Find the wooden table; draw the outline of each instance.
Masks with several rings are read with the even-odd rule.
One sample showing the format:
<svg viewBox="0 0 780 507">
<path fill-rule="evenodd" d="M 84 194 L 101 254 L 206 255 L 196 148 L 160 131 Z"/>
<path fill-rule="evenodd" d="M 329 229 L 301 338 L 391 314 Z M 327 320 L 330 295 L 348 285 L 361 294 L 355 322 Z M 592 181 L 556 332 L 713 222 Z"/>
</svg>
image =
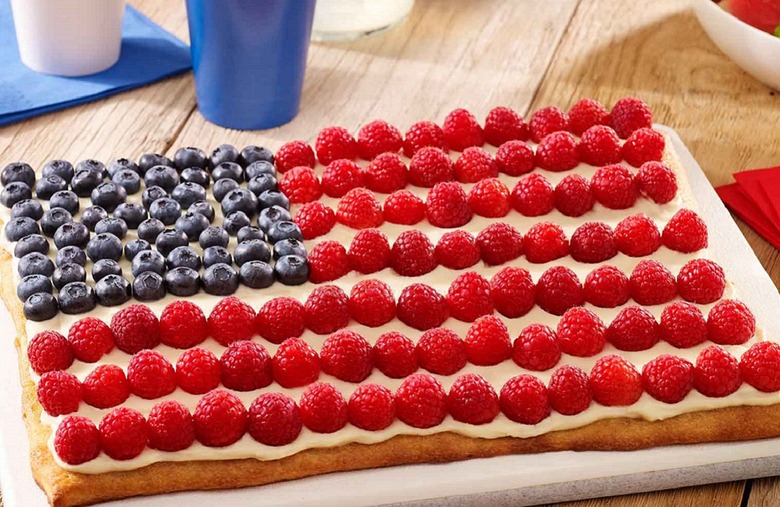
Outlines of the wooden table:
<svg viewBox="0 0 780 507">
<path fill-rule="evenodd" d="M 188 74 L 94 103 L 26 121 L 0 129 L 0 162 L 24 160 L 38 167 L 51 158 L 82 159 L 136 158 L 147 152 L 173 153 L 177 147 L 192 145 L 208 149 L 226 141 L 239 146 L 256 143 L 275 149 L 288 139 L 312 140 L 320 128 L 337 123 L 353 131 L 366 122 L 380 117 L 404 129 L 419 118 L 440 121 L 454 107 L 466 107 L 482 119 L 494 105 L 508 105 L 526 115 L 549 104 L 567 108 L 581 97 L 593 97 L 608 105 L 626 95 L 638 95 L 651 105 L 657 121 L 676 128 L 715 186 L 732 181 L 731 173 L 740 170 L 780 164 L 780 96 L 741 71 L 710 42 L 684 1 L 628 2 L 621 0 L 419 0 L 410 19 L 394 31 L 378 37 L 348 44 L 312 45 L 300 115 L 290 124 L 264 132 L 234 132 L 207 123 L 197 110 L 192 76 Z M 780 480 L 766 479 L 572 503 L 567 506 L 680 505 L 686 506 L 775 505 L 780 503 Z M 183 1 L 131 0 L 140 10 L 180 37 L 187 39 L 186 15 Z M 772 278 L 780 281 L 780 254 L 744 224 L 739 225 Z"/>
</svg>

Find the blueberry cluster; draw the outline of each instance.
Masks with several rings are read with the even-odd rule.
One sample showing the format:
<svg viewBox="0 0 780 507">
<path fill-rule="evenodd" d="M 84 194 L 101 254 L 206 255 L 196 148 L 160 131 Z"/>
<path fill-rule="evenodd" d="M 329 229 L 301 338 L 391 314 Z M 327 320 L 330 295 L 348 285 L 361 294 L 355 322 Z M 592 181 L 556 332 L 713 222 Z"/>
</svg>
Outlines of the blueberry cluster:
<svg viewBox="0 0 780 507">
<path fill-rule="evenodd" d="M 158 154 L 145 154 L 137 162 L 118 158 L 107 166 L 98 160 L 83 160 L 75 166 L 64 160 L 52 160 L 43 167 L 40 180 L 29 164 L 12 162 L 0 172 L 0 204 L 10 209 L 11 218 L 6 222 L 5 235 L 14 245 L 21 280 L 16 294 L 24 303 L 25 316 L 31 320 L 47 320 L 60 312 L 74 314 L 91 311 L 96 305 L 115 306 L 134 298 L 143 301 L 159 300 L 167 293 L 185 298 L 202 290 L 213 295 L 230 295 L 242 284 L 252 288 L 266 288 L 276 280 L 287 285 L 299 285 L 308 280 L 309 267 L 300 229 L 291 220 L 288 198 L 278 190 L 273 155 L 268 149 L 251 145 L 240 151 L 230 145 L 221 145 L 209 155 L 196 147 L 179 148 L 172 159 Z M 120 264 L 123 256 L 130 264 L 132 283 Z M 51 239 L 57 249 L 51 258 Z M 87 281 L 88 266 L 93 284 Z M 45 211 L 43 201 L 49 201 Z"/>
</svg>

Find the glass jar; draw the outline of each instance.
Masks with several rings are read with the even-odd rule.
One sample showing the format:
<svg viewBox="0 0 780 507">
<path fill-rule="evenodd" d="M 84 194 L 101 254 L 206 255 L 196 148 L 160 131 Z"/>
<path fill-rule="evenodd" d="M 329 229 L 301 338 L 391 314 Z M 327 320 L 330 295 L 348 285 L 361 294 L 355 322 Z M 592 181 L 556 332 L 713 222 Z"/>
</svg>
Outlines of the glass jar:
<svg viewBox="0 0 780 507">
<path fill-rule="evenodd" d="M 343 41 L 354 40 L 386 31 L 400 24 L 409 15 L 415 0 L 318 0 L 316 5 L 312 38 L 317 41 Z"/>
</svg>

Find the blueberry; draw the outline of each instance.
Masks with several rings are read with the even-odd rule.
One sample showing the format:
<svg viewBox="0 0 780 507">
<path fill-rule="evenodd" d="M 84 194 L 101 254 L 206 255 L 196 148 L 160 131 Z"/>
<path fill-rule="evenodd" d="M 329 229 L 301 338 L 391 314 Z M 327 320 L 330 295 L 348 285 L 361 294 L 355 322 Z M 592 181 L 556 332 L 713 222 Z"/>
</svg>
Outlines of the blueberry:
<svg viewBox="0 0 780 507">
<path fill-rule="evenodd" d="M 141 156 L 138 163 L 141 175 L 144 175 L 150 168 L 157 166 L 175 167 L 175 165 L 171 159 L 163 155 L 155 153 L 149 153 Z"/>
<path fill-rule="evenodd" d="M 153 272 L 144 272 L 134 278 L 132 287 L 135 298 L 141 301 L 153 301 L 161 299 L 165 296 L 166 291 L 162 276 Z"/>
<path fill-rule="evenodd" d="M 175 186 L 179 183 L 179 176 L 175 169 L 171 167 L 160 165 L 151 168 L 145 172 L 144 177 L 146 187 L 159 186 L 168 192 L 172 191 Z"/>
<path fill-rule="evenodd" d="M 301 231 L 297 224 L 291 221 L 281 221 L 272 224 L 267 232 L 269 242 L 273 244 L 284 239 L 295 239 L 301 241 L 303 240 Z"/>
<path fill-rule="evenodd" d="M 57 266 L 61 266 L 70 263 L 80 264 L 82 267 L 86 266 L 87 258 L 85 250 L 75 246 L 67 246 L 58 250 L 55 259 Z"/>
<path fill-rule="evenodd" d="M 237 237 L 237 241 L 240 243 L 244 241 L 255 239 L 264 240 L 265 235 L 259 227 L 251 226 L 245 226 L 238 231 Z"/>
<path fill-rule="evenodd" d="M 87 159 L 77 163 L 75 167 L 75 172 L 77 173 L 82 170 L 88 170 L 100 176 L 101 180 L 108 175 L 106 167 L 104 163 L 94 159 Z"/>
<path fill-rule="evenodd" d="M 30 199 L 32 198 L 32 192 L 30 188 L 26 183 L 18 181 L 7 183 L 0 193 L 0 203 L 5 207 L 10 208 L 15 204 L 23 200 Z"/>
<path fill-rule="evenodd" d="M 109 176 L 113 179 L 116 174 L 125 171 L 131 171 L 135 173 L 140 177 L 142 174 L 141 170 L 138 165 L 134 162 L 125 158 L 121 158 L 111 162 L 108 166 L 107 169 Z"/>
<path fill-rule="evenodd" d="M 36 177 L 33 169 L 29 164 L 21 162 L 15 162 L 5 166 L 0 173 L 0 183 L 5 186 L 12 182 L 20 182 L 24 183 L 29 187 L 34 187 Z"/>
<path fill-rule="evenodd" d="M 201 260 L 197 252 L 192 248 L 188 246 L 182 246 L 174 249 L 166 258 L 166 265 L 169 270 L 178 267 L 187 267 L 198 271 L 201 268 L 202 264 Z"/>
<path fill-rule="evenodd" d="M 91 271 L 92 279 L 96 282 L 109 275 L 122 275 L 122 269 L 118 262 L 110 259 L 101 259 L 94 263 Z"/>
<path fill-rule="evenodd" d="M 291 221 L 291 216 L 288 210 L 279 206 L 272 206 L 272 207 L 263 209 L 260 213 L 258 221 L 258 225 L 263 231 L 267 232 L 273 224 L 282 221 Z"/>
<path fill-rule="evenodd" d="M 267 262 L 271 259 L 271 252 L 269 246 L 264 241 L 257 239 L 251 239 L 239 243 L 235 248 L 233 253 L 236 265 L 241 266 L 247 262 L 257 260 Z"/>
<path fill-rule="evenodd" d="M 128 301 L 131 297 L 132 292 L 130 283 L 126 279 L 119 275 L 115 274 L 109 274 L 95 283 L 95 292 L 99 304 L 103 306 L 115 306 L 120 305 Z"/>
<path fill-rule="evenodd" d="M 25 199 L 14 204 L 11 209 L 11 218 L 28 217 L 36 221 L 41 219 L 44 211 L 43 207 L 39 201 L 32 199 Z"/>
<path fill-rule="evenodd" d="M 151 206 L 154 201 L 161 198 L 168 197 L 167 192 L 161 187 L 157 186 L 153 186 L 145 189 L 142 195 L 142 203 L 144 207 L 148 210 Z"/>
<path fill-rule="evenodd" d="M 40 274 L 33 274 L 21 279 L 17 288 L 17 297 L 23 302 L 27 300 L 32 295 L 38 293 L 46 293 L 51 294 L 53 290 L 53 286 L 50 278 Z"/>
<path fill-rule="evenodd" d="M 246 166 L 258 161 L 266 161 L 270 163 L 274 163 L 274 157 L 272 152 L 268 148 L 251 145 L 241 150 L 238 162 L 242 165 Z"/>
<path fill-rule="evenodd" d="M 161 233 L 158 236 L 156 240 L 156 245 L 157 249 L 163 256 L 167 256 L 173 249 L 179 246 L 185 246 L 189 243 L 187 235 L 180 231 L 174 230 L 167 230 Z"/>
<path fill-rule="evenodd" d="M 56 299 L 49 293 L 42 292 L 30 296 L 25 302 L 23 308 L 24 315 L 28 320 L 37 322 L 52 319 L 58 312 L 58 305 Z"/>
<path fill-rule="evenodd" d="M 29 253 L 34 252 L 38 252 L 47 255 L 50 249 L 49 241 L 43 236 L 39 234 L 31 234 L 33 235 L 26 236 L 20 239 L 14 246 L 14 256 L 20 258 Z"/>
<path fill-rule="evenodd" d="M 71 189 L 80 197 L 89 197 L 94 189 L 103 182 L 102 174 L 85 169 L 77 171 L 71 180 Z"/>
<path fill-rule="evenodd" d="M 112 182 L 123 187 L 127 194 L 134 194 L 140 191 L 141 183 L 141 179 L 137 172 L 131 169 L 122 169 L 112 175 Z"/>
<path fill-rule="evenodd" d="M 107 183 L 102 183 L 92 190 L 90 197 L 93 204 L 101 206 L 109 212 L 114 211 L 118 205 L 125 202 L 127 197 L 127 193 L 124 187 L 113 182 L 105 182 Z"/>
<path fill-rule="evenodd" d="M 56 268 L 52 276 L 53 285 L 59 290 L 69 283 L 74 282 L 86 282 L 86 272 L 83 266 L 73 263 L 69 263 Z"/>
<path fill-rule="evenodd" d="M 199 236 L 198 241 L 201 248 L 205 249 L 212 246 L 219 246 L 225 248 L 229 242 L 229 235 L 223 228 L 212 226 L 204 230 Z"/>
<path fill-rule="evenodd" d="M 65 209 L 73 215 L 77 214 L 80 208 L 80 204 L 78 196 L 73 192 L 69 190 L 61 190 L 56 192 L 51 196 L 49 204 L 50 209 L 55 208 L 61 208 Z"/>
<path fill-rule="evenodd" d="M 193 269 L 185 267 L 177 267 L 167 272 L 164 278 L 165 286 L 170 293 L 176 296 L 182 297 L 186 297 L 194 295 L 200 290 L 201 282 L 198 272 Z"/>
<path fill-rule="evenodd" d="M 176 167 L 180 170 L 192 167 L 204 168 L 208 167 L 209 161 L 205 152 L 199 148 L 193 147 L 184 147 L 177 150 L 174 155 L 173 160 Z"/>
<path fill-rule="evenodd" d="M 54 193 L 68 188 L 68 183 L 62 177 L 55 175 L 50 175 L 50 176 L 40 179 L 35 186 L 35 190 L 37 198 L 43 200 L 49 200 Z"/>
<path fill-rule="evenodd" d="M 255 196 L 259 196 L 264 192 L 270 190 L 277 190 L 277 181 L 274 176 L 266 174 L 261 174 L 250 179 L 248 184 L 248 188 Z"/>
<path fill-rule="evenodd" d="M 203 287 L 206 293 L 213 295 L 226 296 L 234 293 L 238 288 L 239 282 L 239 278 L 238 274 L 233 267 L 227 264 L 220 263 L 209 266 L 204 272 L 203 279 Z"/>
<path fill-rule="evenodd" d="M 308 280 L 310 271 L 308 263 L 303 257 L 291 255 L 282 257 L 275 262 L 274 269 L 275 276 L 283 285 L 300 285 L 304 283 Z"/>
<path fill-rule="evenodd" d="M 211 176 L 216 184 L 217 181 L 224 179 L 231 179 L 238 183 L 241 183 L 243 179 L 243 170 L 240 164 L 232 162 L 224 162 L 212 168 Z"/>
<path fill-rule="evenodd" d="M 238 151 L 234 146 L 227 144 L 223 144 L 213 150 L 210 156 L 210 161 L 212 168 L 224 162 L 236 162 L 240 155 Z"/>
<path fill-rule="evenodd" d="M 258 195 L 258 200 L 260 209 L 264 209 L 273 206 L 279 206 L 285 209 L 289 210 L 290 205 L 289 200 L 283 193 L 277 190 L 267 190 Z"/>
<path fill-rule="evenodd" d="M 77 222 L 73 222 L 65 224 L 58 228 L 54 235 L 54 242 L 57 248 L 60 249 L 69 246 L 75 246 L 79 248 L 85 248 L 89 241 L 90 237 L 90 232 L 85 225 Z"/>
<path fill-rule="evenodd" d="M 250 225 L 250 219 L 243 211 L 235 211 L 226 216 L 223 222 L 223 226 L 230 236 L 235 236 L 241 228 Z"/>
<path fill-rule="evenodd" d="M 181 215 L 181 205 L 173 199 L 168 197 L 163 197 L 153 202 L 149 208 L 150 216 L 158 219 L 166 225 L 173 225 Z"/>
<path fill-rule="evenodd" d="M 118 261 L 122 253 L 122 242 L 118 237 L 110 233 L 100 233 L 92 238 L 87 245 L 86 250 L 87 255 L 93 262 L 102 259 L 110 259 Z"/>
<path fill-rule="evenodd" d="M 51 160 L 44 165 L 42 169 L 42 177 L 46 177 L 52 175 L 58 176 L 67 182 L 70 182 L 75 172 L 72 164 L 65 160 Z"/>
<path fill-rule="evenodd" d="M 71 213 L 62 208 L 55 208 L 46 211 L 41 220 L 41 228 L 44 234 L 50 237 L 53 236 L 57 229 L 62 225 L 73 221 Z"/>
<path fill-rule="evenodd" d="M 155 218 L 149 218 L 138 225 L 137 233 L 139 238 L 151 244 L 155 243 L 158 237 L 165 229 L 165 225 L 159 220 Z"/>
<path fill-rule="evenodd" d="M 7 239 L 12 242 L 18 241 L 24 237 L 33 234 L 40 234 L 41 231 L 38 222 L 29 217 L 20 217 L 9 220 L 5 227 L 5 234 Z"/>
<path fill-rule="evenodd" d="M 73 282 L 64 286 L 59 292 L 59 300 L 60 310 L 66 314 L 79 314 L 88 312 L 94 309 L 97 302 L 95 292 L 90 286 L 83 282 Z"/>
<path fill-rule="evenodd" d="M 259 160 L 252 163 L 246 167 L 246 178 L 249 180 L 258 176 L 263 175 L 268 175 L 274 177 L 276 176 L 276 171 L 273 163 L 263 160 Z"/>
<path fill-rule="evenodd" d="M 213 187 L 213 195 L 216 201 L 220 203 L 227 193 L 233 190 L 240 188 L 238 183 L 232 179 L 222 179 L 218 180 L 215 180 Z"/>
<path fill-rule="evenodd" d="M 208 219 L 199 213 L 187 212 L 179 218 L 176 221 L 174 228 L 179 231 L 184 232 L 187 236 L 189 241 L 192 242 L 197 241 L 202 232 L 209 227 L 209 223 Z"/>
<path fill-rule="evenodd" d="M 204 187 L 194 182 L 184 182 L 176 186 L 173 190 L 171 195 L 173 199 L 180 203 L 181 207 L 185 209 L 190 207 L 193 203 L 206 200 L 207 194 Z"/>
<path fill-rule="evenodd" d="M 256 289 L 265 288 L 273 284 L 274 280 L 273 268 L 268 263 L 258 260 L 254 260 L 245 263 L 240 266 L 239 273 L 239 279 L 241 284 L 248 287 Z"/>
<path fill-rule="evenodd" d="M 210 224 L 212 223 L 215 217 L 215 212 L 213 207 L 208 202 L 204 201 L 200 201 L 192 204 L 189 208 L 189 212 L 198 213 L 206 217 Z"/>
<path fill-rule="evenodd" d="M 131 271 L 134 277 L 146 271 L 152 271 L 162 275 L 165 270 L 165 258 L 159 251 L 151 250 L 145 250 L 138 253 L 133 259 L 131 263 Z"/>
<path fill-rule="evenodd" d="M 289 255 L 296 255 L 305 258 L 307 257 L 306 249 L 302 241 L 296 239 L 288 238 L 276 242 L 273 247 L 273 258 L 276 259 Z"/>
<path fill-rule="evenodd" d="M 40 274 L 46 276 L 51 276 L 55 269 L 54 264 L 49 257 L 39 252 L 31 252 L 21 258 L 18 263 L 17 269 L 19 276 L 23 278 L 26 276 L 34 274 Z"/>
<path fill-rule="evenodd" d="M 128 231 L 128 227 L 126 223 L 123 219 L 111 217 L 100 220 L 95 227 L 95 233 L 98 234 L 108 233 L 112 234 L 120 239 L 124 239 Z"/>
<path fill-rule="evenodd" d="M 242 212 L 250 218 L 254 217 L 259 213 L 257 196 L 247 189 L 240 188 L 228 192 L 221 201 L 221 208 L 224 217 L 238 211 Z"/>
<path fill-rule="evenodd" d="M 91 231 L 94 231 L 97 223 L 109 216 L 106 210 L 99 206 L 91 206 L 86 208 L 81 212 L 80 219 L 81 223 L 85 224 Z"/>
<path fill-rule="evenodd" d="M 129 229 L 137 229 L 139 225 L 147 219 L 147 213 L 145 208 L 141 204 L 135 203 L 123 203 L 117 207 L 113 214 L 115 218 L 123 220 Z"/>
<path fill-rule="evenodd" d="M 151 250 L 151 246 L 149 242 L 143 239 L 135 239 L 126 243 L 124 250 L 125 257 L 128 261 L 132 261 L 133 259 L 139 252 L 144 251 Z"/>
<path fill-rule="evenodd" d="M 194 183 L 199 185 L 205 189 L 209 188 L 211 179 L 208 173 L 203 169 L 192 167 L 183 170 L 181 174 L 181 181 L 184 182 Z"/>
<path fill-rule="evenodd" d="M 209 267 L 215 264 L 221 263 L 228 264 L 232 264 L 232 256 L 226 248 L 219 246 L 210 246 L 203 250 L 203 264 L 205 267 Z"/>
</svg>

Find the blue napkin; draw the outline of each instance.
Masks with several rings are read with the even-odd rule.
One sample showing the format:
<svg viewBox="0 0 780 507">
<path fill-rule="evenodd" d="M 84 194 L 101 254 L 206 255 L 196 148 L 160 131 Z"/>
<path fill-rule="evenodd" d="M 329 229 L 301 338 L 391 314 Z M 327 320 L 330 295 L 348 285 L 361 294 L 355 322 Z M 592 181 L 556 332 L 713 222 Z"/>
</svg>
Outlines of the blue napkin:
<svg viewBox="0 0 780 507">
<path fill-rule="evenodd" d="M 9 0 L 0 0 L 0 126 L 39 115 L 95 100 L 187 71 L 191 67 L 189 47 L 133 8 L 128 5 L 123 22 L 123 38 L 119 62 L 111 68 L 98 74 L 82 77 L 57 77 L 38 73 L 26 67 L 20 60 Z"/>
</svg>

